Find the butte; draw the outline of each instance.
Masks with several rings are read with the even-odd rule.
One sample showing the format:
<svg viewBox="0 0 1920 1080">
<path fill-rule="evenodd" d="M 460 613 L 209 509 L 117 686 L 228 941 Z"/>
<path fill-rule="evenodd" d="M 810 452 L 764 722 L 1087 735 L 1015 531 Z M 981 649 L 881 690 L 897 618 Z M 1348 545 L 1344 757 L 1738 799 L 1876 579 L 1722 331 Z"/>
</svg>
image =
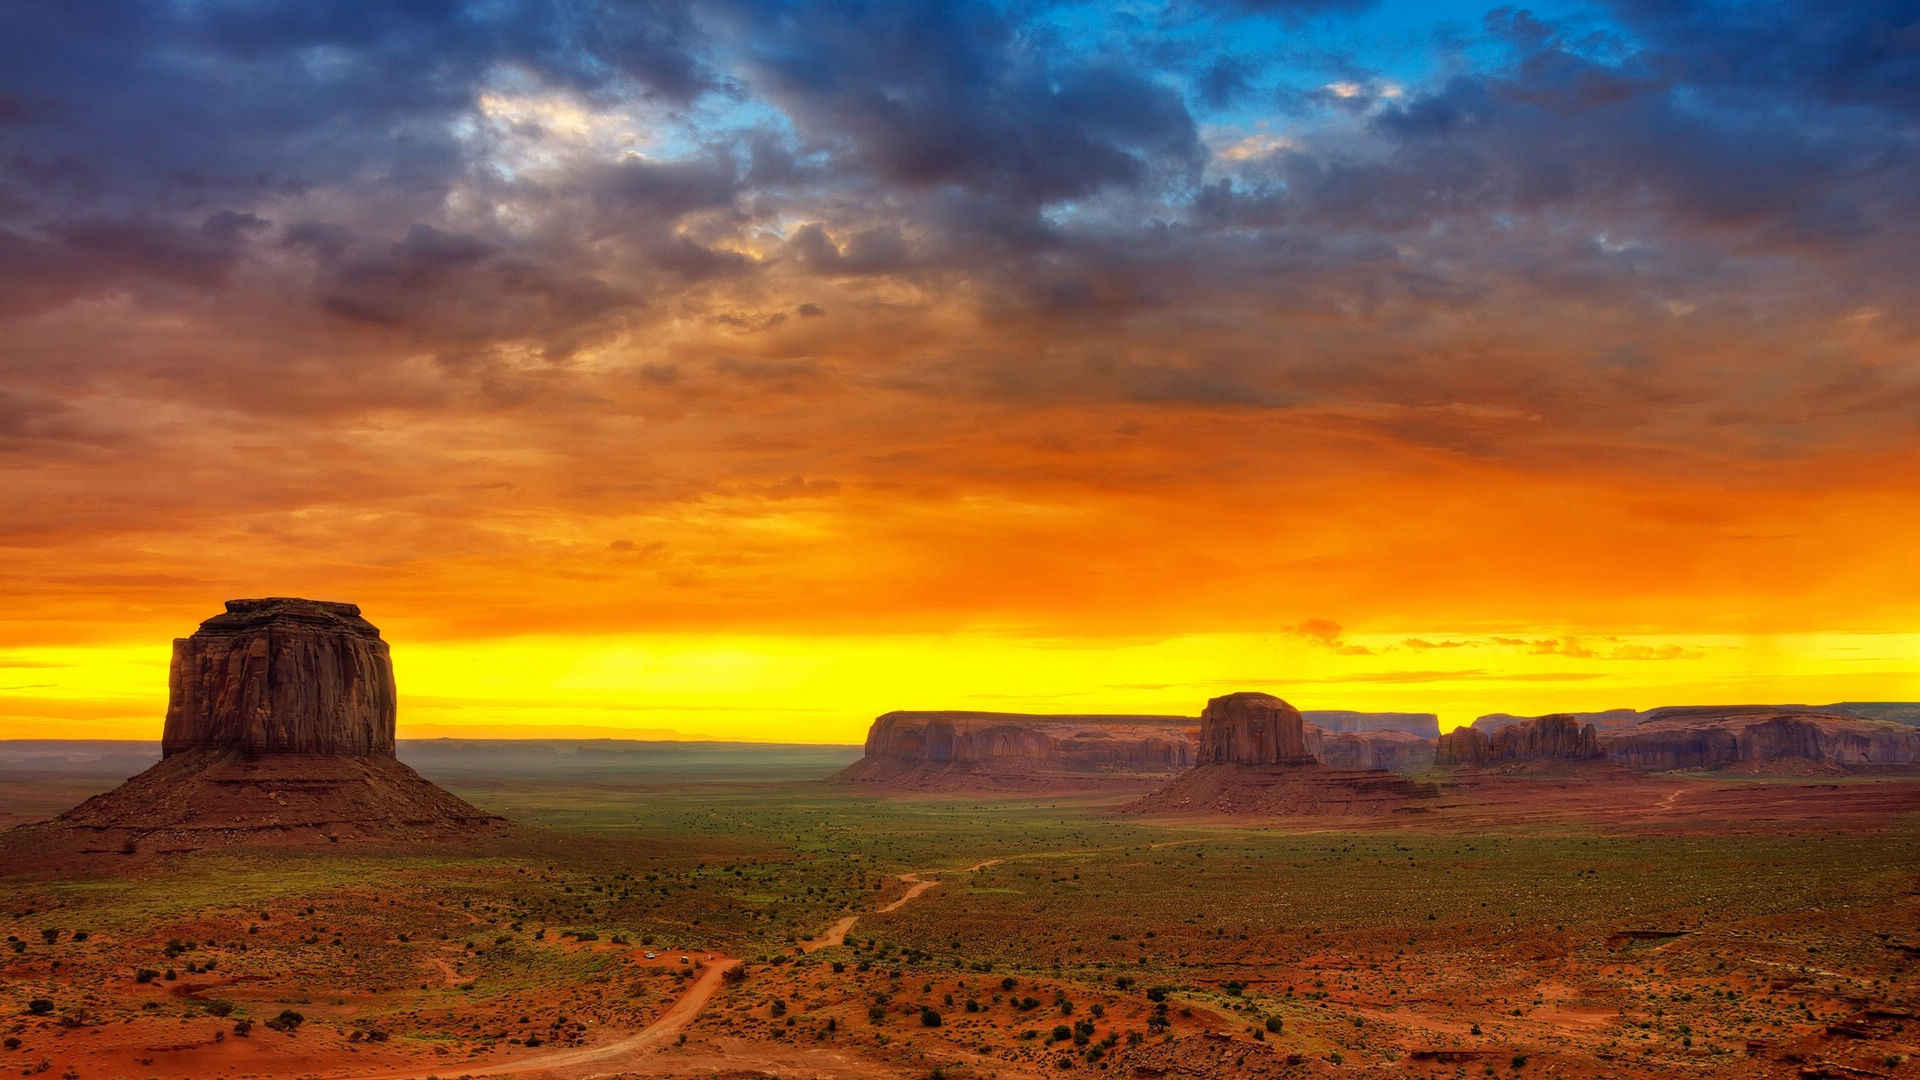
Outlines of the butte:
<svg viewBox="0 0 1920 1080">
<path fill-rule="evenodd" d="M 174 643 L 161 761 L 109 792 L 93 797 L 52 820 L 18 827 L 0 839 L 11 860 L 99 854 L 144 855 L 248 846 L 292 846 L 361 841 L 445 843 L 504 833 L 508 822 L 483 812 L 421 777 L 395 757 L 396 693 L 388 644 L 354 604 L 279 597 L 227 601 L 225 612 L 204 621 L 195 633 Z"/>
</svg>

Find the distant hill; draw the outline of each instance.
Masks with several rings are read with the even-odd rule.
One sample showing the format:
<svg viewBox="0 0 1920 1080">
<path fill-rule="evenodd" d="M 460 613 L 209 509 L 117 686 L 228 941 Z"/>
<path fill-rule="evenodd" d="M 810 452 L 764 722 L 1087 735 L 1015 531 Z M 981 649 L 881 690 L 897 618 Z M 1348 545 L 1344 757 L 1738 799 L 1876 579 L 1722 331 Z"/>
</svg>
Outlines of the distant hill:
<svg viewBox="0 0 1920 1080">
<path fill-rule="evenodd" d="M 1823 711 L 1837 711 L 1869 719 L 1874 719 L 1920 727 L 1920 702 L 1860 702 L 1848 701 L 1817 707 Z"/>
<path fill-rule="evenodd" d="M 1304 721 L 1333 733 L 1352 733 L 1386 731 L 1399 731 L 1434 740 L 1440 734 L 1437 714 L 1406 712 L 1366 712 L 1350 710 L 1300 710 Z"/>
<path fill-rule="evenodd" d="M 1600 711 L 1563 714 L 1572 716 L 1579 724 L 1593 724 L 1597 730 L 1603 731 L 1633 726 L 1642 720 L 1643 714 L 1636 710 L 1628 708 L 1618 708 Z M 1539 719 L 1537 717 L 1500 713 L 1479 716 L 1470 726 L 1483 733 L 1491 735 L 1514 724 Z"/>
</svg>

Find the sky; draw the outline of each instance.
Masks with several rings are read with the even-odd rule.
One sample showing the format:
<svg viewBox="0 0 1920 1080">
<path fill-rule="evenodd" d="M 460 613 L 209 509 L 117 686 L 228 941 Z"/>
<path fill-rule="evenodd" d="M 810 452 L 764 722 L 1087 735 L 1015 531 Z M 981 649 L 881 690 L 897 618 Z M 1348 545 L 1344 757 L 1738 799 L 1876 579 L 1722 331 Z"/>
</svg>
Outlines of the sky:
<svg viewBox="0 0 1920 1080">
<path fill-rule="evenodd" d="M 0 681 L 0 737 L 158 737 L 170 644 L 234 596 L 293 595 L 358 602 L 394 646 L 402 735 L 631 735 L 857 743 L 873 715 L 893 707 L 1196 713 L 1210 695 L 1257 688 L 1306 707 L 1436 711 L 1447 728 L 1482 714 L 1693 703 L 1920 699 L 1920 2 L 1710 4 L 1660 0 L 1522 7 L 1392 0 L 1142 0 L 1132 3 L 598 3 L 588 0 L 274 4 L 200 0 L 0 5 Z"/>
</svg>

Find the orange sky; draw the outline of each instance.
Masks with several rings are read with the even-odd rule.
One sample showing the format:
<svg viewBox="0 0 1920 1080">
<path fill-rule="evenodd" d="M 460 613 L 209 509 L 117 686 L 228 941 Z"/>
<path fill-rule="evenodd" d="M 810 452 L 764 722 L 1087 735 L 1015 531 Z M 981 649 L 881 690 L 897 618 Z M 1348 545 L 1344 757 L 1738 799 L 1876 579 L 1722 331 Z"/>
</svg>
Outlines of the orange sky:
<svg viewBox="0 0 1920 1080">
<path fill-rule="evenodd" d="M 1305 706 L 1439 711 L 1447 727 L 1482 713 L 1686 703 L 1920 698 L 1920 158 L 1910 152 L 1918 102 L 1871 12 L 1833 4 L 1707 33 L 1686 5 L 1576 6 L 1557 15 L 1406 3 L 1166 4 L 1154 21 L 1110 5 L 887 4 L 615 6 L 561 19 L 520 2 L 397 8 L 363 22 L 228 5 L 39 6 L 0 49 L 0 737 L 158 735 L 168 644 L 235 596 L 294 595 L 358 602 L 394 645 L 406 734 L 664 732 L 856 742 L 873 714 L 896 707 L 1181 711 L 1232 689 L 1269 690 Z"/>
</svg>

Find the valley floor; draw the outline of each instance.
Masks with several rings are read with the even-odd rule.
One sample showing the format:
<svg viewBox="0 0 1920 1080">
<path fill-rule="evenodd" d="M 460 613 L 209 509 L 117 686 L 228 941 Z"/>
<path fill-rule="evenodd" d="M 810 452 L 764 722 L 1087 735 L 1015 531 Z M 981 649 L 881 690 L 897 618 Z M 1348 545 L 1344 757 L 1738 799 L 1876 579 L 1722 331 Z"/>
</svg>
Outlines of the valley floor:
<svg viewBox="0 0 1920 1080">
<path fill-rule="evenodd" d="M 1920 786 L 1909 780 L 1751 781 L 1675 776 L 1620 801 L 1634 811 L 1608 814 L 1597 798 L 1499 793 L 1480 811 L 1374 820 L 1149 820 L 1118 813 L 1120 798 L 878 798 L 809 782 L 470 781 L 455 790 L 482 807 L 541 827 L 470 850 L 395 852 L 359 847 L 187 856 L 97 870 L 0 876 L 0 1067 L 52 1077 L 780 1076 L 785 1077 L 1291 1076 L 1838 1077 L 1919 1075 Z M 52 797 L 9 780 L 10 806 Z"/>
</svg>

